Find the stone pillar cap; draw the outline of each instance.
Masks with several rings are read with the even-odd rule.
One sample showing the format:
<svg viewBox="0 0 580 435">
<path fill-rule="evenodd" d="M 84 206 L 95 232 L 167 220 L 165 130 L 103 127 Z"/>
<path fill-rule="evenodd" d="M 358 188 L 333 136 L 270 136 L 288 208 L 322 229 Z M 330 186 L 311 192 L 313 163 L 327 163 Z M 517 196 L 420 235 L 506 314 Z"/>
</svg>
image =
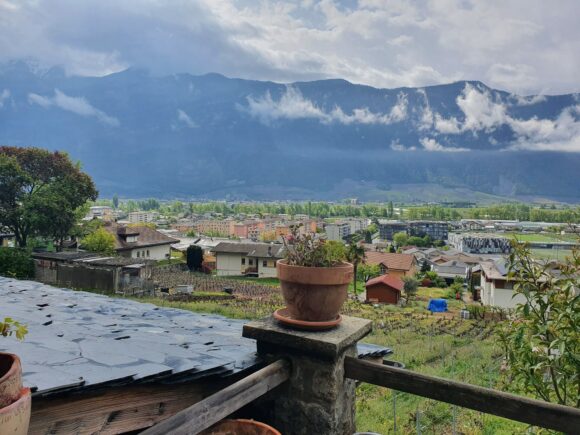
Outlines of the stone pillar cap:
<svg viewBox="0 0 580 435">
<path fill-rule="evenodd" d="M 347 348 L 355 344 L 372 330 L 372 321 L 365 319 L 347 316 L 342 316 L 342 321 L 336 328 L 326 331 L 303 331 L 291 329 L 280 324 L 272 317 L 257 321 L 249 322 L 243 326 L 243 337 L 250 338 L 255 340 L 298 351 L 302 353 L 309 353 L 325 357 L 336 358 Z"/>
</svg>

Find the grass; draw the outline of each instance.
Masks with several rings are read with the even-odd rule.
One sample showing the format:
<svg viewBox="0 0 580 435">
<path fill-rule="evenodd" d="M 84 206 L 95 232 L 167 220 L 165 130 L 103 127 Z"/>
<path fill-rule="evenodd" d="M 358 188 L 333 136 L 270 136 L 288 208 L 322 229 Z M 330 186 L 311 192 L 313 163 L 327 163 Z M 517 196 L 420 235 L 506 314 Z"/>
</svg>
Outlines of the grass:
<svg viewBox="0 0 580 435">
<path fill-rule="evenodd" d="M 388 305 L 373 306 L 349 299 L 342 310 L 344 314 L 366 318 L 373 321 L 373 332 L 365 338 L 366 342 L 391 347 L 395 352 L 392 359 L 404 363 L 408 369 L 422 373 L 498 389 L 506 389 L 500 375 L 500 353 L 494 339 L 494 323 L 490 321 L 460 320 L 458 312 L 464 305 L 462 301 L 448 300 L 449 313 L 431 314 L 426 308 L 429 298 L 442 297 L 447 293 L 446 289 L 420 287 L 416 300 L 403 307 Z M 417 423 L 422 433 L 507 434 L 528 433 L 526 425 L 439 402 L 367 384 L 361 384 L 357 389 L 356 414 L 357 430 L 388 434 L 392 434 L 396 415 L 397 433 L 405 434 L 416 433 Z M 138 300 L 198 312 L 212 313 L 239 319 L 258 319 L 268 316 L 277 308 L 284 306 L 281 296 L 276 292 L 271 298 L 262 300 L 244 299 L 221 301 L 173 302 L 154 298 L 144 298 Z M 393 398 L 397 405 L 393 411 Z"/>
<path fill-rule="evenodd" d="M 256 277 L 236 276 L 230 276 L 226 277 L 229 279 L 233 279 L 242 281 L 251 282 L 262 285 L 266 285 L 274 287 L 279 287 L 279 282 L 278 278 L 260 278 Z"/>
<path fill-rule="evenodd" d="M 537 259 L 558 260 L 562 260 L 566 257 L 572 255 L 572 250 L 564 249 L 545 249 L 535 248 L 531 250 L 532 256 Z"/>
</svg>

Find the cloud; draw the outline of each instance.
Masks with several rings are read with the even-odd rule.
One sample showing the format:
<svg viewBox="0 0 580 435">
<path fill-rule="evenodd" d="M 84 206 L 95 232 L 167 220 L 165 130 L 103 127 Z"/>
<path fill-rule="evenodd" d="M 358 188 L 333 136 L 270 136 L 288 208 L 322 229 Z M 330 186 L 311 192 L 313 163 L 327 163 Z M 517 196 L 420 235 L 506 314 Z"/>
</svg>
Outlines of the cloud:
<svg viewBox="0 0 580 435">
<path fill-rule="evenodd" d="M 4 107 L 5 102 L 9 99 L 11 94 L 9 89 L 4 89 L 0 94 L 0 109 Z"/>
<path fill-rule="evenodd" d="M 414 146 L 407 147 L 400 143 L 398 139 L 391 141 L 390 148 L 395 151 L 401 152 L 410 151 L 416 151 L 416 147 Z"/>
<path fill-rule="evenodd" d="M 434 128 L 439 132 L 445 134 L 456 134 L 461 133 L 462 129 L 463 128 L 459 125 L 459 121 L 455 117 L 447 118 L 443 118 L 440 114 L 436 113 L 434 119 Z"/>
<path fill-rule="evenodd" d="M 500 127 L 507 126 L 513 131 L 515 138 L 508 148 L 512 150 L 552 151 L 569 152 L 580 152 L 580 104 L 565 108 L 556 119 L 543 119 L 536 117 L 529 119 L 520 119 L 509 115 L 507 105 L 498 98 L 494 97 L 489 91 L 467 84 L 462 93 L 457 97 L 456 101 L 464 117 L 463 122 L 454 117 L 444 118 L 440 114 L 435 114 L 434 128 L 437 132 L 445 134 L 456 134 L 468 132 L 475 134 L 480 131 L 491 132 Z M 544 96 L 519 97 L 512 95 L 511 99 L 515 100 L 518 105 L 531 105 L 545 100 Z M 426 150 L 438 150 L 438 143 L 426 140 L 421 142 Z M 491 138 L 490 143 L 494 144 Z"/>
<path fill-rule="evenodd" d="M 335 107 L 330 115 L 332 119 L 347 125 L 354 123 L 361 124 L 380 124 L 387 125 L 405 120 L 407 118 L 408 102 L 407 96 L 403 93 L 398 93 L 397 102 L 387 114 L 377 113 L 372 112 L 367 108 L 357 108 L 353 110 L 352 114 L 345 114 L 340 107 Z"/>
<path fill-rule="evenodd" d="M 435 139 L 429 138 L 421 138 L 420 141 L 421 144 L 426 151 L 433 152 L 466 152 L 471 151 L 467 148 L 455 147 L 445 147 L 439 143 Z"/>
<path fill-rule="evenodd" d="M 253 116 L 259 118 L 262 123 L 269 124 L 272 120 L 285 119 L 309 119 L 307 118 L 317 119 L 323 122 L 329 122 L 333 119 L 321 109 L 309 100 L 303 97 L 299 90 L 295 89 L 294 87 L 288 86 L 278 101 L 273 100 L 269 91 L 264 96 L 257 98 L 247 97 L 248 106 L 247 110 Z"/>
<path fill-rule="evenodd" d="M 534 67 L 526 64 L 503 64 L 495 63 L 489 68 L 486 75 L 489 82 L 500 87 L 518 91 L 532 88 L 538 81 Z"/>
<path fill-rule="evenodd" d="M 380 87 L 423 86 L 464 79 L 476 78 L 518 93 L 557 92 L 579 91 L 577 72 L 580 68 L 580 29 L 577 25 L 578 6 L 576 0 L 560 0 L 556 8 L 552 3 L 539 0 L 488 1 L 444 0 L 435 1 L 365 0 L 342 2 L 332 0 L 292 2 L 285 0 L 250 1 L 228 0 L 177 0 L 170 2 L 155 0 L 54 0 L 47 2 L 32 0 L 0 0 L 0 62 L 12 59 L 36 58 L 45 66 L 63 64 L 69 74 L 103 75 L 132 66 L 149 68 L 155 73 L 191 72 L 196 74 L 219 72 L 229 76 L 285 82 L 336 77 Z"/>
<path fill-rule="evenodd" d="M 511 97 L 515 100 L 517 105 L 520 106 L 528 106 L 537 104 L 546 101 L 546 96 L 541 94 L 537 94 L 539 95 L 528 96 L 512 95 Z"/>
<path fill-rule="evenodd" d="M 408 101 L 405 93 L 399 93 L 396 102 L 387 114 L 375 113 L 364 107 L 354 109 L 351 114 L 345 113 L 342 108 L 336 106 L 330 111 L 325 110 L 303 96 L 297 88 L 288 85 L 279 100 L 274 100 L 269 92 L 260 98 L 247 97 L 248 105 L 246 109 L 242 108 L 265 124 L 269 124 L 273 121 L 280 119 L 316 119 L 325 124 L 336 122 L 347 125 L 354 124 L 382 124 L 386 125 L 403 121 L 407 116 Z"/>
<path fill-rule="evenodd" d="M 528 120 L 510 119 L 509 124 L 518 137 L 509 149 L 516 150 L 549 151 L 572 152 L 580 152 L 580 105 L 566 108 L 555 120 L 533 118 Z"/>
<path fill-rule="evenodd" d="M 484 130 L 489 131 L 499 125 L 505 123 L 506 117 L 506 109 L 504 105 L 500 103 L 496 103 L 488 90 L 481 91 L 467 83 L 461 95 L 457 98 L 456 103 L 462 111 L 465 117 L 463 124 L 462 130 L 470 130 L 475 131 Z"/>
<path fill-rule="evenodd" d="M 28 100 L 30 104 L 36 104 L 44 108 L 48 108 L 54 106 L 66 111 L 68 111 L 84 117 L 94 117 L 102 123 L 108 125 L 116 127 L 120 125 L 119 120 L 108 115 L 104 112 L 94 107 L 83 97 L 73 97 L 69 96 L 55 88 L 53 97 L 47 97 L 32 93 L 28 94 Z"/>
<path fill-rule="evenodd" d="M 178 108 L 177 112 L 177 116 L 179 121 L 183 122 L 187 127 L 192 128 L 197 128 L 198 126 L 196 122 L 192 120 L 190 116 L 184 111 Z"/>
</svg>

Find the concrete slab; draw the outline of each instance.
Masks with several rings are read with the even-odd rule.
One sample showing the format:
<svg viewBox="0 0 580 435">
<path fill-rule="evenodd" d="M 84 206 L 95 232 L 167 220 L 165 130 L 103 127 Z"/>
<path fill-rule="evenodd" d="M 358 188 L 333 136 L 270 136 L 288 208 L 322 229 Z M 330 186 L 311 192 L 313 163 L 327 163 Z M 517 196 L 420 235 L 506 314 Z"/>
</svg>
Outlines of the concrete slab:
<svg viewBox="0 0 580 435">
<path fill-rule="evenodd" d="M 251 338 L 257 341 L 305 352 L 333 358 L 339 355 L 347 348 L 360 340 L 372 330 L 372 321 L 343 315 L 343 320 L 336 328 L 326 331 L 311 332 L 291 329 L 282 325 L 272 317 L 267 318 L 263 320 L 250 322 L 244 325 L 242 335 L 247 338 Z"/>
</svg>

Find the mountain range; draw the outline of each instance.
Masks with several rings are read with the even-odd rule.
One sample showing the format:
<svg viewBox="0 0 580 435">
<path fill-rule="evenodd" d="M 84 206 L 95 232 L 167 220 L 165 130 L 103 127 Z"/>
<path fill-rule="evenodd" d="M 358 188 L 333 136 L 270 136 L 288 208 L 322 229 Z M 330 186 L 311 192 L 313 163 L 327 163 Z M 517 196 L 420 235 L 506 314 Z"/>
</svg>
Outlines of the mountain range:
<svg viewBox="0 0 580 435">
<path fill-rule="evenodd" d="M 580 200 L 580 98 L 579 94 L 521 96 L 490 88 L 475 80 L 418 88 L 379 89 L 338 79 L 286 84 L 229 78 L 216 74 L 155 76 L 143 70 L 131 69 L 101 77 L 67 76 L 59 66 L 43 71 L 26 62 L 11 62 L 0 66 L 0 144 L 41 147 L 67 151 L 95 179 L 102 196 L 179 198 L 280 199 L 340 199 L 354 196 L 366 200 L 405 200 L 426 201 L 473 200 L 489 202 L 506 199 L 545 199 L 574 202 Z"/>
</svg>

